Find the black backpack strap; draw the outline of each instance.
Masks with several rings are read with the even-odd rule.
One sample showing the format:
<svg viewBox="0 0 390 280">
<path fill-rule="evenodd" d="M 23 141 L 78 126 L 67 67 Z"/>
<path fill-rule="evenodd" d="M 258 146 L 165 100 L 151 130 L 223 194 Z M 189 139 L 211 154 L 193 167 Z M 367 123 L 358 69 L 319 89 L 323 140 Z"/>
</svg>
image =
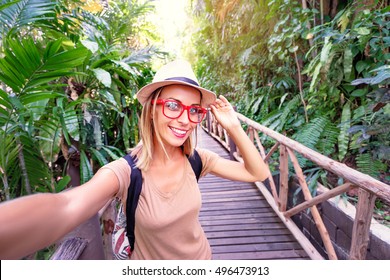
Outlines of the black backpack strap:
<svg viewBox="0 0 390 280">
<path fill-rule="evenodd" d="M 188 156 L 188 159 L 195 174 L 197 180 L 198 182 L 203 166 L 199 153 L 194 148 L 194 152 L 192 156 Z"/>
<path fill-rule="evenodd" d="M 130 185 L 128 191 L 126 206 L 126 218 L 127 222 L 126 229 L 130 247 L 132 252 L 134 250 L 135 236 L 134 232 L 135 226 L 135 213 L 138 203 L 139 198 L 142 188 L 142 174 L 139 168 L 135 166 L 136 157 L 132 158 L 130 154 L 129 154 L 124 157 L 127 161 L 131 169 L 131 176 L 130 181 L 131 179 Z"/>
</svg>

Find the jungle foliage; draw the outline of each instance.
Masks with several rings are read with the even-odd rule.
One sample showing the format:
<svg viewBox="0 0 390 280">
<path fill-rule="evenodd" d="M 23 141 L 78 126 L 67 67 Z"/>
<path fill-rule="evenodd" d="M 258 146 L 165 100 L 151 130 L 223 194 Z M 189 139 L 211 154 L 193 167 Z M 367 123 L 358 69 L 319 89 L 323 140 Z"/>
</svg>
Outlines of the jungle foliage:
<svg viewBox="0 0 390 280">
<path fill-rule="evenodd" d="M 152 47 L 143 43 L 149 38 L 156 39 L 151 26 L 145 16 L 153 11 L 153 7 L 149 1 L 125 0 L 110 1 L 103 5 L 98 1 L 93 3 L 85 1 L 25 0 L 13 1 L 1 0 L 0 5 L 0 176 L 1 201 L 36 192 L 59 192 L 69 185 L 71 178 L 67 175 L 69 168 L 78 168 L 81 183 L 89 180 L 97 168 L 112 160 L 121 156 L 138 141 L 138 131 L 137 114 L 140 108 L 134 96 L 138 89 L 147 83 L 153 77 L 149 59 L 157 53 Z"/>
<path fill-rule="evenodd" d="M 275 0 L 242 1 L 238 0 L 204 0 L 196 2 L 193 6 L 200 32 L 194 33 L 194 44 L 198 58 L 198 72 L 204 85 L 235 100 L 238 110 L 245 115 L 270 128 L 282 133 L 323 154 L 388 183 L 390 179 L 389 169 L 390 149 L 390 64 L 390 8 L 386 1 L 321 1 L 324 5 L 336 2 L 339 6 L 326 10 L 314 0 L 315 6 L 310 6 L 307 1 Z M 300 163 L 306 171 L 309 178 L 321 178 L 324 185 L 342 182 L 331 182 L 324 172 L 312 167 L 311 163 L 301 158 Z"/>
</svg>

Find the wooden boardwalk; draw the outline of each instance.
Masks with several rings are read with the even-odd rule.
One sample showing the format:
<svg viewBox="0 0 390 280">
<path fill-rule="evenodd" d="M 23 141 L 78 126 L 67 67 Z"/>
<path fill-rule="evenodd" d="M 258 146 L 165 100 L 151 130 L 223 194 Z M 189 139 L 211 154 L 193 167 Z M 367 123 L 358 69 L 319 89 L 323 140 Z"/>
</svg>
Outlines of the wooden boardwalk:
<svg viewBox="0 0 390 280">
<path fill-rule="evenodd" d="M 203 202 L 200 215 L 200 221 L 210 242 L 213 254 L 213 259 L 227 259 L 231 260 L 236 259 L 249 259 L 253 260 L 258 259 L 309 259 L 308 255 L 272 209 L 256 186 L 255 184 L 225 180 L 210 174 L 199 180 L 199 185 L 201 190 Z M 229 158 L 229 154 L 220 144 L 201 129 L 199 131 L 200 137 L 198 146 L 206 148 L 215 152 L 225 158 Z"/>
</svg>

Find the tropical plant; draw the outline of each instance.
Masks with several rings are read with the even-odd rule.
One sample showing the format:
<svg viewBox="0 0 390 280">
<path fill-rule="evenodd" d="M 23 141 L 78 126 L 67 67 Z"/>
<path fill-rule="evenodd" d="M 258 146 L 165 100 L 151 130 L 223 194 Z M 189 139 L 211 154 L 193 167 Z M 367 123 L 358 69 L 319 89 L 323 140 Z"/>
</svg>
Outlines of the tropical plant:
<svg viewBox="0 0 390 280">
<path fill-rule="evenodd" d="M 153 49 L 146 45 L 142 50 L 140 43 L 135 50 L 126 38 L 143 29 L 136 16 L 143 18 L 145 14 L 151 11 L 150 4 L 136 1 L 121 1 L 111 2 L 113 8 L 107 7 L 95 14 L 82 9 L 83 1 L 0 1 L 0 22 L 2 55 L 0 57 L 0 81 L 2 88 L 0 92 L 0 135 L 1 139 L 0 158 L 1 191 L 6 199 L 38 191 L 60 192 L 71 180 L 66 174 L 72 162 L 77 161 L 82 183 L 91 177 L 95 168 L 106 163 L 111 158 L 116 158 L 137 141 L 137 114 L 138 106 L 133 94 L 151 77 L 149 62 Z M 117 21 L 111 16 L 114 12 L 123 14 Z M 17 38 L 23 36 L 23 41 Z"/>
<path fill-rule="evenodd" d="M 217 92 L 230 93 L 230 99 L 236 99 L 237 109 L 249 117 L 277 131 L 284 132 L 289 136 L 314 149 L 332 158 L 346 163 L 381 180 L 385 180 L 389 164 L 388 159 L 388 137 L 389 31 L 389 7 L 381 2 L 377 3 L 377 9 L 368 10 L 373 6 L 361 5 L 361 1 L 346 1 L 331 10 L 325 10 L 323 5 L 313 2 L 313 6 L 306 6 L 306 0 L 301 4 L 295 1 L 226 1 L 199 1 L 195 7 L 198 12 L 197 21 L 200 30 L 195 36 L 198 59 L 198 69 L 202 82 Z M 310 162 L 299 159 L 304 168 L 312 170 Z M 325 178 L 323 174 L 316 176 L 310 178 Z M 369 165 L 370 160 L 375 164 Z"/>
</svg>

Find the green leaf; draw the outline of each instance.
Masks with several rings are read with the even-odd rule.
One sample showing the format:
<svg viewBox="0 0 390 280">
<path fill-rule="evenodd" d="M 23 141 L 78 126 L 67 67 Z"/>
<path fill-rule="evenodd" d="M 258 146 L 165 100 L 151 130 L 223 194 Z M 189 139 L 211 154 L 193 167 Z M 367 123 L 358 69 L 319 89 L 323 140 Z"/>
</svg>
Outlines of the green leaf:
<svg viewBox="0 0 390 280">
<path fill-rule="evenodd" d="M 0 105 L 4 107 L 5 108 L 9 109 L 10 111 L 12 108 L 12 104 L 7 93 L 0 89 Z"/>
<path fill-rule="evenodd" d="M 310 89 L 311 93 L 313 91 L 316 84 L 317 84 L 320 71 L 321 67 L 321 64 L 317 64 L 317 65 L 314 70 L 312 80 L 310 85 Z"/>
<path fill-rule="evenodd" d="M 92 153 L 96 158 L 98 161 L 101 167 L 102 166 L 103 166 L 107 164 L 108 162 L 104 155 L 99 151 L 93 148 L 90 149 Z"/>
<path fill-rule="evenodd" d="M 358 73 L 362 73 L 365 69 L 366 70 L 370 67 L 370 63 L 369 63 L 365 61 L 361 60 L 362 61 L 358 61 L 356 64 L 356 66 L 355 66 Z"/>
<path fill-rule="evenodd" d="M 62 128 L 66 131 L 66 134 L 69 134 L 75 141 L 79 141 L 80 137 L 80 130 L 77 113 L 76 112 L 73 108 L 68 108 L 64 113 L 64 115 L 63 115 L 65 127 Z"/>
<path fill-rule="evenodd" d="M 297 51 L 299 47 L 297 46 L 292 46 L 294 47 L 290 47 L 289 50 L 290 53 L 293 53 Z"/>
<path fill-rule="evenodd" d="M 128 150 L 130 149 L 130 144 L 128 140 L 129 139 L 131 139 L 131 134 L 130 129 L 131 125 L 127 116 L 126 114 L 124 117 L 123 127 L 122 125 L 122 132 L 123 134 L 122 139 L 124 140 L 124 144 L 127 151 Z"/>
<path fill-rule="evenodd" d="M 51 56 L 45 61 L 43 66 L 42 69 L 48 71 L 57 70 L 60 68 L 57 66 L 61 65 L 63 69 L 67 69 L 76 67 L 82 64 L 87 56 L 88 52 L 84 47 L 81 47 L 67 51 L 64 51 Z"/>
<path fill-rule="evenodd" d="M 329 54 L 331 49 L 333 45 L 332 42 L 329 41 L 329 37 L 326 37 L 325 39 L 325 43 L 323 49 L 322 47 L 320 59 L 322 65 L 324 65 L 329 62 Z"/>
<path fill-rule="evenodd" d="M 96 78 L 106 87 L 110 87 L 111 85 L 111 77 L 110 73 L 103 69 L 99 68 L 91 70 L 94 72 Z"/>
<path fill-rule="evenodd" d="M 366 95 L 367 93 L 367 88 L 363 88 L 365 89 L 360 89 L 354 90 L 351 94 L 351 96 L 358 97 L 362 97 Z"/>
<path fill-rule="evenodd" d="M 93 174 L 91 165 L 88 158 L 85 153 L 84 151 L 80 151 L 80 183 L 83 184 L 87 182 L 92 178 Z"/>
<path fill-rule="evenodd" d="M 98 43 L 88 40 L 81 40 L 82 45 L 91 51 L 92 53 L 96 53 L 99 49 L 99 47 Z"/>
<path fill-rule="evenodd" d="M 348 130 L 350 129 L 351 115 L 350 103 L 348 101 L 344 106 L 342 112 L 342 114 L 340 122 L 340 133 L 338 137 L 338 151 L 339 149 L 338 157 L 340 161 L 342 161 L 347 153 L 348 149 L 349 139 L 349 135 Z"/>
<path fill-rule="evenodd" d="M 67 175 L 62 178 L 61 179 L 61 180 L 56 183 L 55 189 L 56 193 L 58 193 L 64 190 L 71 180 L 71 177 L 68 175 Z"/>
<path fill-rule="evenodd" d="M 20 97 L 20 100 L 23 105 L 25 105 L 42 100 L 47 99 L 49 99 L 59 97 L 63 97 L 63 94 L 51 92 L 37 92 L 35 93 L 31 93 L 27 95 L 24 95 Z"/>
<path fill-rule="evenodd" d="M 113 105 L 115 106 L 119 106 L 118 105 L 114 97 L 109 91 L 105 90 L 100 90 L 99 93 L 100 94 L 108 101 Z"/>
<path fill-rule="evenodd" d="M 109 147 L 103 146 L 102 149 L 106 151 L 110 156 L 113 160 L 116 160 L 120 158 L 121 157 L 117 155 L 110 150 L 112 149 L 107 148 Z"/>
<path fill-rule="evenodd" d="M 356 30 L 356 32 L 360 35 L 364 35 L 362 36 L 366 35 L 369 35 L 370 33 L 370 29 L 369 29 L 366 27 L 361 27 L 359 28 L 354 29 Z"/>
<path fill-rule="evenodd" d="M 353 58 L 352 51 L 350 48 L 346 48 L 344 52 L 344 61 L 343 65 L 344 71 L 344 76 L 346 80 L 349 80 L 351 75 L 353 65 Z"/>
</svg>

